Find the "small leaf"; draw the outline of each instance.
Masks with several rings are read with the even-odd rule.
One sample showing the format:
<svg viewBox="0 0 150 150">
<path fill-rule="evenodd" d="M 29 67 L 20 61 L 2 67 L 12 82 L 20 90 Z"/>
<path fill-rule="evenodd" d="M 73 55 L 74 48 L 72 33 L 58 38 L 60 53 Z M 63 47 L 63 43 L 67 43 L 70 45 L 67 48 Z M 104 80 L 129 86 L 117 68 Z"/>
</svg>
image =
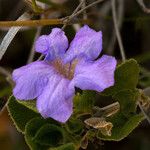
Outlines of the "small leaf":
<svg viewBox="0 0 150 150">
<path fill-rule="evenodd" d="M 56 148 L 51 148 L 53 149 L 50 148 L 49 150 L 76 150 L 76 149 L 73 143 L 67 143 L 69 144 L 65 144 Z"/>
<path fill-rule="evenodd" d="M 108 95 L 113 95 L 120 91 L 130 89 L 130 90 L 134 90 L 136 88 L 138 81 L 139 75 L 139 71 L 140 71 L 138 63 L 133 59 L 129 59 L 131 60 L 128 60 L 118 66 L 115 72 L 115 85 L 107 89 L 102 93 Z"/>
<path fill-rule="evenodd" d="M 44 119 L 40 117 L 35 117 L 37 118 L 34 118 L 27 123 L 25 129 L 25 138 L 26 142 L 30 148 L 30 149 L 35 150 L 46 150 L 50 147 L 49 146 L 43 145 L 38 143 L 33 140 L 36 134 L 40 128 L 44 125 L 48 123 L 53 124 L 58 124 L 57 122 L 51 119 Z"/>
<path fill-rule="evenodd" d="M 128 119 L 123 116 L 123 115 L 118 113 L 115 117 L 111 120 L 113 124 L 112 133 L 112 135 L 110 136 L 105 136 L 100 133 L 102 132 L 98 132 L 98 135 L 97 135 L 99 139 L 111 141 L 119 141 L 128 136 L 139 124 L 144 118 L 145 117 L 141 114 L 138 114 L 134 115 Z"/>
<path fill-rule="evenodd" d="M 9 114 L 13 121 L 15 125 L 18 130 L 18 131 L 23 132 L 24 132 L 26 123 L 31 120 L 31 119 L 35 117 L 40 116 L 40 115 L 29 109 L 23 105 L 19 103 L 18 102 L 13 96 L 11 96 L 8 101 L 9 101 L 8 104 L 8 108 Z"/>
<path fill-rule="evenodd" d="M 37 132 L 34 138 L 33 137 L 33 141 L 34 141 L 42 145 L 46 145 L 53 146 L 53 147 L 57 146 L 62 143 L 63 143 L 64 139 L 64 135 L 63 130 L 61 127 L 51 124 L 46 124 L 42 126 Z"/>
<path fill-rule="evenodd" d="M 113 96 L 113 99 L 119 102 L 121 111 L 125 116 L 130 116 L 130 114 L 135 113 L 137 105 L 137 102 L 139 94 L 138 90 L 124 90 L 119 92 Z"/>
<path fill-rule="evenodd" d="M 94 100 L 96 95 L 96 92 L 92 91 L 83 91 L 83 93 L 81 94 L 78 93 L 74 98 L 74 104 L 75 110 L 83 112 L 87 112 L 91 111 L 94 104 Z"/>
</svg>

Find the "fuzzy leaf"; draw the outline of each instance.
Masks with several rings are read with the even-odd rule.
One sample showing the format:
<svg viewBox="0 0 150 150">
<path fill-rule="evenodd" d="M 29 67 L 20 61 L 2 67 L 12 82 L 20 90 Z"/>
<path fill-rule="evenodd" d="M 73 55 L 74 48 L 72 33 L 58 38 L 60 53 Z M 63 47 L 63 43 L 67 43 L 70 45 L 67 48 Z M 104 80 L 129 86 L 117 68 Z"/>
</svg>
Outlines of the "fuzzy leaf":
<svg viewBox="0 0 150 150">
<path fill-rule="evenodd" d="M 29 109 L 23 105 L 19 103 L 18 102 L 13 96 L 11 96 L 8 101 L 9 101 L 8 104 L 8 108 L 9 114 L 13 121 L 15 125 L 18 130 L 18 131 L 23 132 L 24 132 L 25 128 L 25 126 L 29 120 L 30 121 L 33 118 L 39 116 L 40 116 L 40 115 Z"/>
<path fill-rule="evenodd" d="M 136 88 L 138 81 L 139 75 L 139 71 L 140 71 L 138 63 L 133 59 L 129 59 L 131 60 L 128 60 L 118 66 L 115 72 L 115 85 L 107 89 L 102 93 L 108 95 L 113 95 L 120 91 L 128 89 L 133 90 Z"/>
<path fill-rule="evenodd" d="M 38 143 L 34 141 L 34 138 L 39 129 L 43 126 L 48 123 L 51 124 L 58 124 L 57 122 L 51 119 L 44 119 L 40 117 L 35 117 L 37 118 L 34 118 L 27 123 L 25 129 L 25 138 L 26 142 L 30 148 L 30 149 L 35 150 L 46 150 L 50 147 L 49 146 L 43 145 Z"/>
<path fill-rule="evenodd" d="M 141 114 L 137 114 L 132 116 L 128 119 L 124 117 L 121 113 L 119 113 L 111 120 L 113 124 L 112 133 L 112 135 L 110 136 L 106 136 L 102 135 L 99 131 L 98 134 L 99 135 L 97 135 L 99 139 L 111 141 L 119 141 L 128 136 L 139 124 L 144 118 L 145 117 Z"/>
<path fill-rule="evenodd" d="M 33 141 L 34 141 L 42 145 L 45 145 L 54 146 L 54 147 L 58 145 L 59 144 L 63 143 L 64 136 L 63 129 L 61 127 L 51 124 L 46 124 L 42 126 L 37 132 L 34 138 L 33 137 Z"/>
<path fill-rule="evenodd" d="M 73 118 L 69 119 L 69 120 L 66 125 L 66 128 L 69 133 L 71 133 L 80 134 L 83 130 L 84 125 L 83 124 L 81 120 Z"/>
<path fill-rule="evenodd" d="M 74 98 L 74 106 L 76 111 L 87 112 L 91 111 L 94 104 L 94 101 L 96 94 L 94 91 L 83 91 L 83 93 L 81 94 L 77 93 L 77 94 Z"/>
<path fill-rule="evenodd" d="M 120 110 L 126 117 L 132 115 L 130 114 L 135 113 L 137 104 L 137 102 L 139 94 L 138 90 L 124 90 L 119 92 L 113 96 L 113 99 L 119 102 L 120 106 Z"/>
</svg>

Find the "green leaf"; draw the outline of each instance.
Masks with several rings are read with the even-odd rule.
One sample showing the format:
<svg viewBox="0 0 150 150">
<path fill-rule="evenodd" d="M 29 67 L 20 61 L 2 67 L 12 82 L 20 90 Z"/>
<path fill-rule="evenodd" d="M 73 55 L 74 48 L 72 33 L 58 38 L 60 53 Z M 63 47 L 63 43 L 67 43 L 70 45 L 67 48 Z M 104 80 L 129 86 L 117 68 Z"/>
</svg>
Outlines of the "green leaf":
<svg viewBox="0 0 150 150">
<path fill-rule="evenodd" d="M 128 119 L 123 116 L 122 114 L 118 113 L 112 120 L 113 126 L 114 124 L 112 131 L 112 135 L 110 136 L 105 136 L 100 133 L 102 132 L 98 132 L 98 135 L 97 135 L 99 139 L 111 141 L 119 141 L 128 136 L 139 124 L 143 119 L 144 121 L 144 116 L 141 114 L 137 114 L 132 116 Z"/>
<path fill-rule="evenodd" d="M 30 149 L 35 150 L 46 150 L 50 147 L 49 146 L 43 145 L 36 142 L 35 142 L 34 138 L 39 129 L 43 126 L 48 123 L 51 124 L 57 124 L 57 125 L 59 124 L 55 121 L 51 119 L 44 119 L 40 117 L 35 117 L 37 118 L 34 118 L 27 123 L 25 129 L 25 138 L 26 142 L 30 148 Z"/>
<path fill-rule="evenodd" d="M 38 112 L 36 108 L 36 101 L 34 100 L 24 101 L 18 100 L 19 103 L 32 110 L 37 113 L 38 113 Z"/>
<path fill-rule="evenodd" d="M 69 133 L 73 133 L 74 135 L 74 133 L 80 135 L 78 134 L 82 133 L 84 125 L 83 124 L 81 120 L 73 118 L 70 118 L 65 127 L 66 127 L 66 128 Z"/>
<path fill-rule="evenodd" d="M 94 104 L 94 101 L 96 96 L 96 92 L 92 91 L 83 91 L 83 93 L 81 94 L 77 93 L 77 94 L 74 98 L 74 106 L 76 111 L 86 112 L 90 112 L 91 111 Z"/>
<path fill-rule="evenodd" d="M 70 143 L 63 145 L 56 148 L 48 149 L 51 150 L 76 150 L 76 149 L 73 143 Z"/>
<path fill-rule="evenodd" d="M 125 116 L 129 116 L 134 113 L 135 113 L 137 104 L 137 102 L 139 94 L 138 90 L 124 90 L 119 92 L 113 96 L 113 99 L 119 102 L 120 106 L 120 110 Z"/>
<path fill-rule="evenodd" d="M 133 59 L 129 59 L 131 60 L 128 60 L 118 66 L 115 72 L 115 85 L 105 90 L 102 94 L 111 95 L 113 95 L 120 91 L 128 89 L 133 90 L 136 88 L 138 81 L 139 75 L 139 71 L 140 71 L 138 63 Z"/>
<path fill-rule="evenodd" d="M 40 115 L 29 109 L 23 105 L 19 103 L 18 102 L 13 96 L 11 96 L 8 101 L 9 101 L 8 104 L 8 108 L 9 114 L 15 125 L 18 130 L 18 131 L 23 132 L 25 131 L 25 126 L 29 120 L 30 121 L 33 118 L 39 116 L 40 116 Z"/>
<path fill-rule="evenodd" d="M 64 135 L 63 130 L 61 127 L 51 124 L 46 124 L 42 126 L 37 132 L 33 139 L 33 141 L 34 141 L 42 145 L 46 145 L 53 146 L 53 147 L 58 146 L 58 145 L 63 143 L 64 139 Z"/>
</svg>

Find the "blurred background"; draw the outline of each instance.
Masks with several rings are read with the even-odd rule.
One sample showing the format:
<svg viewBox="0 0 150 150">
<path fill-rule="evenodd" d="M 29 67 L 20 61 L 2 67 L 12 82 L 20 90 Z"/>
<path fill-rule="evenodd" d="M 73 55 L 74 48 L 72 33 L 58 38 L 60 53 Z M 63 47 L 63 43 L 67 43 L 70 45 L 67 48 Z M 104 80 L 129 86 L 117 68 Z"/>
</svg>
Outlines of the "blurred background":
<svg viewBox="0 0 150 150">
<path fill-rule="evenodd" d="M 6 75 L 12 72 L 13 69 L 17 68 L 26 64 L 29 60 L 30 53 L 34 42 L 35 36 L 39 30 L 39 27 L 23 27 L 17 34 L 9 46 L 4 56 L 0 62 L 0 109 L 2 109 L 0 115 L 0 150 L 27 150 L 29 149 L 25 143 L 24 138 L 21 133 L 17 132 L 12 122 L 9 117 L 6 109 L 3 109 L 3 107 L 11 94 L 11 87 L 9 79 Z M 118 22 L 125 51 L 127 58 L 135 58 L 140 65 L 141 69 L 138 87 L 144 89 L 150 86 L 150 13 L 148 14 L 144 12 L 139 5 L 136 0 L 116 0 L 116 9 Z M 101 30 L 103 33 L 103 53 L 113 55 L 117 58 L 119 63 L 121 60 L 121 58 L 118 44 L 116 38 L 113 22 L 112 16 L 112 12 L 110 0 L 106 0 L 105 2 L 99 4 L 92 7 L 86 11 L 87 18 L 90 22 L 90 26 L 96 30 Z M 97 149 L 108 150 L 112 149 L 119 150 L 150 150 L 150 126 L 145 119 L 127 138 L 119 142 L 112 142 L 96 141 Z M 16 20 L 20 16 L 27 11 L 32 11 L 30 0 L 0 0 L 0 21 Z M 80 2 L 77 0 L 52 0 L 48 0 L 50 3 L 50 5 L 44 5 L 40 3 L 38 5 L 45 8 L 49 10 L 47 14 L 43 17 L 48 18 L 59 18 L 64 17 L 70 15 Z M 83 24 L 78 24 L 74 25 L 70 25 L 65 28 L 66 33 L 70 41 L 72 40 L 76 31 Z M 56 26 L 49 26 L 41 27 L 40 30 L 41 30 L 40 34 L 48 34 L 53 27 L 57 27 Z M 0 44 L 3 39 L 9 28 L 4 28 L 0 27 Z M 150 4 L 149 0 L 145 1 L 145 5 L 150 8 Z M 32 17 L 37 19 L 43 16 L 41 15 L 37 14 Z M 39 57 L 39 54 L 34 54 L 34 61 Z M 90 3 L 96 0 L 87 0 L 87 3 Z M 82 18 L 81 14 L 78 18 Z M 87 148 L 92 150 L 92 147 Z"/>
</svg>

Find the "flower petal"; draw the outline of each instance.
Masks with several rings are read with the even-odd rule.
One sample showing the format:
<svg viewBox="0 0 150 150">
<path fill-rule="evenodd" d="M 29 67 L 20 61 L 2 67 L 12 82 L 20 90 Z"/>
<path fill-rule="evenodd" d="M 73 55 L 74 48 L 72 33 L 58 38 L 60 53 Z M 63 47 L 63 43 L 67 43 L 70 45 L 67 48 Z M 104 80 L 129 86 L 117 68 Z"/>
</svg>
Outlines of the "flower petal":
<svg viewBox="0 0 150 150">
<path fill-rule="evenodd" d="M 37 108 L 38 110 L 44 118 L 46 118 L 50 117 L 60 122 L 65 122 L 68 120 L 72 113 L 73 105 L 72 98 L 74 94 L 74 87 L 75 86 L 71 85 L 70 81 L 66 79 L 61 76 L 57 75 L 53 75 L 49 81 L 48 85 L 46 87 L 43 91 L 41 95 L 38 97 L 37 102 Z"/>
<path fill-rule="evenodd" d="M 97 32 L 90 28 L 86 25 L 80 29 L 75 36 L 75 37 L 71 43 L 69 48 L 67 52 L 65 57 L 64 62 L 67 63 L 71 61 L 76 58 L 81 58 L 81 57 L 85 59 L 92 60 L 96 59 L 99 55 L 102 49 L 102 33 L 101 31 Z"/>
<path fill-rule="evenodd" d="M 36 41 L 35 44 L 35 49 L 36 51 L 45 55 L 46 55 L 49 49 L 48 35 L 44 35 L 40 36 Z"/>
<path fill-rule="evenodd" d="M 23 100 L 30 100 L 35 98 L 40 95 L 46 85 L 47 85 L 49 77 L 53 74 L 54 74 L 54 70 L 50 65 L 43 61 L 37 61 L 30 64 L 14 70 L 12 75 L 14 82 L 15 80 L 16 85 L 13 91 L 14 96 L 18 99 Z"/>
<path fill-rule="evenodd" d="M 114 85 L 114 73 L 116 66 L 116 62 L 115 58 L 110 56 L 104 55 L 101 58 L 96 61 L 89 61 L 91 62 L 84 61 L 83 63 L 83 61 L 78 64 L 75 69 L 74 82 L 75 86 L 80 88 L 83 90 L 95 90 L 99 92 L 100 92 L 109 87 Z"/>
<path fill-rule="evenodd" d="M 63 56 L 65 52 L 68 47 L 68 40 L 65 34 L 62 30 L 58 28 L 56 28 L 52 29 L 52 32 L 48 35 L 44 35 L 39 37 L 36 42 L 35 45 L 35 47 L 36 51 L 41 53 L 45 55 L 46 55 L 46 60 L 52 60 L 56 58 L 57 57 L 61 57 Z"/>
</svg>

